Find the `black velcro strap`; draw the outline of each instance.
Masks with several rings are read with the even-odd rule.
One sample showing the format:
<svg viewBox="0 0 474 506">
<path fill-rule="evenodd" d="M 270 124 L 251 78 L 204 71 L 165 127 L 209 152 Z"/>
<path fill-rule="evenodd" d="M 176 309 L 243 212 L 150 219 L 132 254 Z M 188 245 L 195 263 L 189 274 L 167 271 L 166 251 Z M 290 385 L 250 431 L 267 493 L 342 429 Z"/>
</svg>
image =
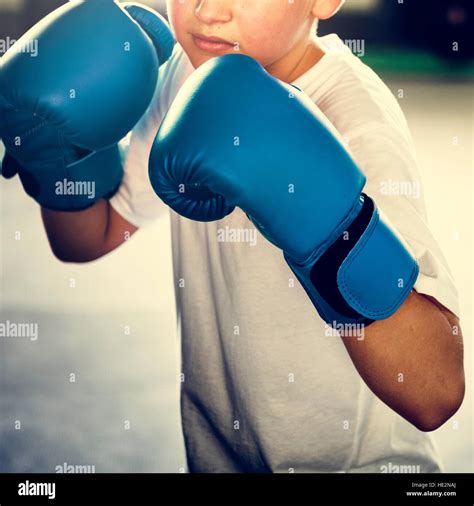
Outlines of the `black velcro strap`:
<svg viewBox="0 0 474 506">
<path fill-rule="evenodd" d="M 316 262 L 311 271 L 310 277 L 311 281 L 323 299 L 334 309 L 340 314 L 349 318 L 359 318 L 360 314 L 348 305 L 339 290 L 337 280 L 337 276 L 340 266 L 357 243 L 367 228 L 374 212 L 374 204 L 371 198 L 362 193 L 363 203 L 363 207 L 357 216 L 340 238 L 335 241 Z M 368 320 L 368 323 L 373 320 Z"/>
</svg>

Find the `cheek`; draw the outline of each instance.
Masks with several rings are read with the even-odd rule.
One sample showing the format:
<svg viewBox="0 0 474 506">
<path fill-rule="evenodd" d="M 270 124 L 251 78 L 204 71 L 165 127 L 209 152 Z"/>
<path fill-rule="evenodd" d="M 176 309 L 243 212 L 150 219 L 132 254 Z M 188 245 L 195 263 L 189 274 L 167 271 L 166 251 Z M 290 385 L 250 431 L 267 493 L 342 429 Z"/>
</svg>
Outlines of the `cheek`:
<svg viewBox="0 0 474 506">
<path fill-rule="evenodd" d="M 246 0 L 241 2 L 238 14 L 238 23 L 244 52 L 256 59 L 264 65 L 269 65 L 288 52 L 304 33 L 307 10 L 301 0 L 292 3 L 287 0 Z"/>
<path fill-rule="evenodd" d="M 167 12 L 169 21 L 177 39 L 179 40 L 182 34 L 186 33 L 186 27 L 189 26 L 189 19 L 193 14 L 193 10 L 191 2 L 183 2 L 175 0 L 168 0 L 167 7 Z"/>
</svg>

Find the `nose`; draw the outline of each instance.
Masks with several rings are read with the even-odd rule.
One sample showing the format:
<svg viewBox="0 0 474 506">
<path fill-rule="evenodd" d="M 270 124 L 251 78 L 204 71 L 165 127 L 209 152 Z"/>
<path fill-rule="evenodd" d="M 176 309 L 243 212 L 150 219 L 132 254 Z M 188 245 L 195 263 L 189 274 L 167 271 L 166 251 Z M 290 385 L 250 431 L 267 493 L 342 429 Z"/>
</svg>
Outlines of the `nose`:
<svg viewBox="0 0 474 506">
<path fill-rule="evenodd" d="M 230 5 L 230 0 L 199 0 L 195 12 L 196 17 L 203 23 L 206 24 L 224 23 L 231 20 L 232 16 Z"/>
</svg>

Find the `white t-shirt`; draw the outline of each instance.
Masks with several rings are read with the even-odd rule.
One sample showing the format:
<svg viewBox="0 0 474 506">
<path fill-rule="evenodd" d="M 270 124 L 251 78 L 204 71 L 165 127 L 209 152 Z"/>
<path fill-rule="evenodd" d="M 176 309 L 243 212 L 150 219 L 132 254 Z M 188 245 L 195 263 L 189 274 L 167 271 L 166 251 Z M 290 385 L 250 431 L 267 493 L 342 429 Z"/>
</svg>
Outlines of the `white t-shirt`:
<svg viewBox="0 0 474 506">
<path fill-rule="evenodd" d="M 189 469 L 196 472 L 386 472 L 402 465 L 414 472 L 435 472 L 440 470 L 438 456 L 430 436 L 419 431 L 380 401 L 361 380 L 339 336 L 327 336 L 325 326 L 302 288 L 295 280 L 280 251 L 258 234 L 243 212 L 238 209 L 225 219 L 211 223 L 193 222 L 170 211 L 176 297 L 182 346 L 182 419 Z M 459 315 L 456 289 L 445 260 L 428 227 L 414 149 L 407 125 L 398 103 L 377 75 L 349 51 L 336 35 L 320 38 L 328 52 L 316 65 L 293 83 L 311 97 L 347 142 L 352 155 L 368 178 L 365 192 L 371 196 L 407 242 L 418 259 L 421 271 L 415 289 L 431 296 Z M 148 177 L 148 157 L 158 128 L 175 95 L 194 67 L 178 44 L 170 61 L 163 66 L 153 103 L 132 134 L 126 161 L 126 172 L 122 186 L 111 202 L 115 210 L 135 226 L 145 226 L 169 210 L 153 192 Z M 398 195 L 399 182 L 405 182 L 404 193 L 411 189 L 414 196 Z"/>
</svg>

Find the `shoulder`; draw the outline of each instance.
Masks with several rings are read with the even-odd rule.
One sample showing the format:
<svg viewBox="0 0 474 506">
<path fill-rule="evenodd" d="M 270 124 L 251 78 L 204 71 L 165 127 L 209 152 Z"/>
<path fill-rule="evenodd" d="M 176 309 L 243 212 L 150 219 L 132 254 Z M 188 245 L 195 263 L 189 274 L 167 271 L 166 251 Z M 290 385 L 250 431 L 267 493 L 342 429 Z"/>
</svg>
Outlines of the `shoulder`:
<svg viewBox="0 0 474 506">
<path fill-rule="evenodd" d="M 376 129 L 383 125 L 407 132 L 408 128 L 404 115 L 397 100 L 387 84 L 368 66 L 346 46 L 342 40 L 335 34 L 331 34 L 318 39 L 318 44 L 325 49 L 326 54 L 316 65 L 294 83 L 301 88 L 302 87 L 339 131 L 346 136 L 352 136 Z"/>
</svg>

